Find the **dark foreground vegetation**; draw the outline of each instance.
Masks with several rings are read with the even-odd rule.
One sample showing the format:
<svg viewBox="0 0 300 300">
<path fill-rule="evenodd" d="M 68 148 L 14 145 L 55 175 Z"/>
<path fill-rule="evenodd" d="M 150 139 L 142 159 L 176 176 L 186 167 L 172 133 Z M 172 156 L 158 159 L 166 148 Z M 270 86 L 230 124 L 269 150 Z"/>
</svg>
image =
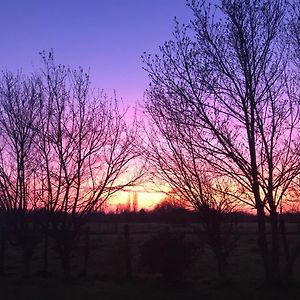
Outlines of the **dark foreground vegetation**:
<svg viewBox="0 0 300 300">
<path fill-rule="evenodd" d="M 294 280 L 277 286 L 271 286 L 264 284 L 263 268 L 257 242 L 257 227 L 254 216 L 243 213 L 232 213 L 231 218 L 234 228 L 235 242 L 228 254 L 226 277 L 220 277 L 219 266 L 214 253 L 215 249 L 211 243 L 206 231 L 199 221 L 198 213 L 165 203 L 156 207 L 153 211 L 148 211 L 113 213 L 95 213 L 88 218 L 87 223 L 79 232 L 75 243 L 70 253 L 68 274 L 65 273 L 65 267 L 61 258 L 61 248 L 55 237 L 55 230 L 48 228 L 48 242 L 47 273 L 44 272 L 45 254 L 45 233 L 41 225 L 44 217 L 43 212 L 32 213 L 30 226 L 36 226 L 39 237 L 35 244 L 29 266 L 23 251 L 23 247 L 15 238 L 13 232 L 3 223 L 1 241 L 1 267 L 2 275 L 0 280 L 1 294 L 7 299 L 149 299 L 238 299 L 242 296 L 246 299 L 297 299 L 300 291 L 300 263 L 295 264 Z M 286 228 L 286 235 L 281 235 L 294 245 L 300 233 L 300 215 L 296 213 L 282 215 Z M 279 259 L 285 260 L 283 251 Z M 270 228 L 268 224 L 268 234 L 271 239 Z M 68 241 L 63 241 L 66 246 Z"/>
</svg>

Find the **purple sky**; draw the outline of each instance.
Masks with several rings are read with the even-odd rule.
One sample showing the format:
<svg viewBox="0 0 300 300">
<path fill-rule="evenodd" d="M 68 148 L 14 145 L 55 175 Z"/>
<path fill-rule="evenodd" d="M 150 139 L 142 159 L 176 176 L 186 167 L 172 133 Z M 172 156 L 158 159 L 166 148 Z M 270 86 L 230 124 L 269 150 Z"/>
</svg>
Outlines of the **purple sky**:
<svg viewBox="0 0 300 300">
<path fill-rule="evenodd" d="M 123 98 L 125 103 L 133 103 L 137 100 L 141 100 L 148 81 L 146 74 L 142 69 L 141 55 L 145 52 L 156 54 L 161 43 L 171 38 L 174 25 L 174 15 L 182 22 L 188 22 L 191 15 L 190 10 L 185 6 L 186 0 L 46 0 L 5 0 L 0 2 L 0 35 L 1 39 L 0 56 L 0 69 L 16 70 L 22 68 L 24 72 L 28 72 L 34 67 L 39 67 L 38 51 L 54 49 L 56 62 L 76 67 L 80 65 L 85 68 L 89 67 L 94 87 L 103 88 L 110 96 L 116 90 L 118 96 Z"/>
</svg>

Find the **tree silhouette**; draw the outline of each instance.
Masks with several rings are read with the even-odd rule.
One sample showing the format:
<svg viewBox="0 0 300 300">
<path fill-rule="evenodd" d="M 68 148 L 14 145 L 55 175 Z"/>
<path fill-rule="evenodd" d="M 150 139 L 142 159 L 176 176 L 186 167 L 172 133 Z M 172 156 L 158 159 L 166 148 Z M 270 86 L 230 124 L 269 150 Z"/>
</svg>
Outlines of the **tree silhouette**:
<svg viewBox="0 0 300 300">
<path fill-rule="evenodd" d="M 44 67 L 42 76 L 43 86 L 43 106 L 40 112 L 40 122 L 37 128 L 39 135 L 37 146 L 41 157 L 40 200 L 48 213 L 46 228 L 51 227 L 51 232 L 56 241 L 62 261 L 63 270 L 66 278 L 70 276 L 70 254 L 75 245 L 82 227 L 86 222 L 86 218 L 92 213 L 99 210 L 108 199 L 117 192 L 127 187 L 135 185 L 142 175 L 142 169 L 128 171 L 133 162 L 139 155 L 135 146 L 137 139 L 137 125 L 128 126 L 125 120 L 125 114 L 120 111 L 117 100 L 108 99 L 103 93 L 93 94 L 90 84 L 89 76 L 83 69 L 73 70 L 62 65 L 55 65 L 52 52 L 51 54 L 42 53 Z"/>
<path fill-rule="evenodd" d="M 154 57 L 144 56 L 145 68 L 150 77 L 151 83 L 148 93 L 147 107 L 151 114 L 158 117 L 156 123 L 169 122 L 170 136 L 174 126 L 180 131 L 180 140 L 190 140 L 195 157 L 199 157 L 206 161 L 218 176 L 229 179 L 233 188 L 237 191 L 242 202 L 256 209 L 258 228 L 258 243 L 265 270 L 265 278 L 268 283 L 277 283 L 286 278 L 291 269 L 292 261 L 281 269 L 280 260 L 280 235 L 278 215 L 279 209 L 289 197 L 289 190 L 294 189 L 299 173 L 299 101 L 298 92 L 299 82 L 294 72 L 291 48 L 295 43 L 292 44 L 286 28 L 295 28 L 287 17 L 290 10 L 287 3 L 280 1 L 236 1 L 224 0 L 214 7 L 204 2 L 190 1 L 188 5 L 192 10 L 194 17 L 190 24 L 186 26 L 176 23 L 173 41 L 167 42 L 161 47 L 161 54 Z M 271 227 L 271 240 L 267 239 L 266 225 L 268 215 Z M 295 247 L 294 258 L 299 254 L 299 247 Z"/>
<path fill-rule="evenodd" d="M 63 65 L 56 65 L 52 53 L 41 52 L 43 67 L 31 76 L 26 76 L 21 74 L 3 73 L 0 82 L 0 195 L 0 208 L 4 214 L 7 227 L 12 234 L 12 239 L 22 246 L 24 251 L 25 271 L 28 275 L 30 263 L 34 248 L 42 239 L 42 230 L 45 238 L 43 271 L 46 275 L 48 271 L 48 259 L 49 237 L 54 239 L 60 255 L 65 278 L 70 278 L 70 256 L 75 247 L 89 216 L 103 207 L 104 203 L 119 191 L 135 185 L 143 175 L 143 169 L 133 166 L 139 156 L 136 145 L 139 136 L 137 123 L 135 119 L 130 124 L 126 118 L 126 111 L 122 112 L 117 100 L 108 98 L 103 92 L 96 92 L 91 88 L 89 76 L 82 68 L 72 69 Z M 33 213 L 36 209 L 40 213 Z"/>
<path fill-rule="evenodd" d="M 173 200 L 183 207 L 191 208 L 197 212 L 199 221 L 201 225 L 201 229 L 198 233 L 200 238 L 200 243 L 205 242 L 210 248 L 215 256 L 218 267 L 218 276 L 220 281 L 227 281 L 228 277 L 227 270 L 227 259 L 235 244 L 237 235 L 234 219 L 231 214 L 235 207 L 235 201 L 238 197 L 238 192 L 233 189 L 229 189 L 229 184 L 216 173 L 206 161 L 203 155 L 199 155 L 197 147 L 193 142 L 197 140 L 197 136 L 190 128 L 177 124 L 170 118 L 165 118 L 165 115 L 155 107 L 147 106 L 148 112 L 153 121 L 154 130 L 149 138 L 149 144 L 148 151 L 143 151 L 146 155 L 154 176 L 159 179 L 161 183 L 168 184 L 172 189 L 170 194 L 174 196 Z"/>
<path fill-rule="evenodd" d="M 20 245 L 23 249 L 25 270 L 25 276 L 29 275 L 30 269 L 30 264 L 34 249 L 41 240 L 41 229 L 37 221 L 30 212 L 38 209 L 38 200 L 36 192 L 36 186 L 39 164 L 38 155 L 34 146 L 37 136 L 36 132 L 34 129 L 38 121 L 40 104 L 42 100 L 41 95 L 42 88 L 40 80 L 34 75 L 28 78 L 19 73 L 15 75 L 8 72 L 2 74 L 0 82 L 0 126 L 1 134 L 0 141 L 1 145 L 0 156 L 0 208 L 5 219 L 5 224 L 8 231 L 7 235 L 11 241 Z"/>
</svg>

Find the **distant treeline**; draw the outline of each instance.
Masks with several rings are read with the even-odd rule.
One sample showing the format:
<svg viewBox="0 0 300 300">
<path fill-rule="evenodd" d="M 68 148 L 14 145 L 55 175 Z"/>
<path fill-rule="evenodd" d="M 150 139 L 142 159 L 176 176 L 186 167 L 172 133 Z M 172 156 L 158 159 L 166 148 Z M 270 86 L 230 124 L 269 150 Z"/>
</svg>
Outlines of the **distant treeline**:
<svg viewBox="0 0 300 300">
<path fill-rule="evenodd" d="M 184 208 L 185 207 L 176 206 L 166 203 L 158 204 L 154 209 L 149 210 L 145 209 L 141 209 L 135 212 L 125 210 L 121 212 L 115 212 L 111 211 L 105 212 L 103 211 L 93 212 L 86 216 L 84 222 L 86 224 L 116 223 L 149 223 L 172 224 L 195 224 L 200 222 L 199 218 L 199 214 L 197 211 Z M 226 213 L 231 221 L 232 220 L 238 224 L 241 223 L 253 223 L 257 222 L 257 215 L 238 210 L 236 211 Z M 34 222 L 39 222 L 43 223 L 47 217 L 47 212 L 42 209 L 40 210 L 29 211 L 28 214 Z M 300 212 L 294 212 L 293 211 L 284 213 L 280 216 L 286 222 L 300 224 Z M 59 219 L 63 213 L 58 212 L 53 214 Z M 3 225 L 3 213 L 0 212 L 0 221 Z"/>
</svg>

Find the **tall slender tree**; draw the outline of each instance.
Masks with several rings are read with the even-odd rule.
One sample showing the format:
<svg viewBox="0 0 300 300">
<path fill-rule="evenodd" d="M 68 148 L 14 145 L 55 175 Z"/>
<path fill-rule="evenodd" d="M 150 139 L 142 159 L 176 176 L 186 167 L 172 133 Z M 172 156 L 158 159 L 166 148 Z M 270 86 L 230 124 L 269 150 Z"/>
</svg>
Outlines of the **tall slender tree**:
<svg viewBox="0 0 300 300">
<path fill-rule="evenodd" d="M 39 183 L 40 187 L 39 198 L 47 212 L 46 230 L 51 232 L 57 243 L 62 262 L 65 277 L 68 278 L 70 274 L 70 255 L 80 234 L 80 230 L 90 214 L 102 208 L 103 204 L 115 194 L 125 188 L 135 185 L 142 175 L 142 169 L 133 168 L 134 161 L 138 158 L 139 154 L 135 145 L 138 139 L 136 122 L 128 126 L 126 118 L 126 114 L 121 112 L 117 100 L 108 98 L 102 93 L 94 94 L 90 86 L 89 75 L 81 69 L 73 70 L 62 65 L 55 65 L 52 52 L 48 55 L 43 53 L 44 68 L 42 76 L 43 88 L 43 106 L 40 112 L 40 122 L 37 128 L 39 140 L 36 145 L 41 157 L 40 179 Z M 47 248 L 45 246 L 45 263 L 46 265 Z"/>
<path fill-rule="evenodd" d="M 230 178 L 237 191 L 242 192 L 241 201 L 256 209 L 258 228 L 258 243 L 264 267 L 266 282 L 277 283 L 286 277 L 286 273 L 291 271 L 292 261 L 282 268 L 280 261 L 280 253 L 279 208 L 289 196 L 289 191 L 299 175 L 299 103 L 296 91 L 299 85 L 290 61 L 291 44 L 287 34 L 287 5 L 285 1 L 253 0 L 246 1 L 234 0 L 223 0 L 214 7 L 205 2 L 189 1 L 188 5 L 192 10 L 195 18 L 186 26 L 176 23 L 173 41 L 167 42 L 161 48 L 161 54 L 154 57 L 144 56 L 145 68 L 150 77 L 151 83 L 148 93 L 147 105 L 152 115 L 181 127 L 182 139 L 190 139 L 196 154 L 206 160 L 219 176 Z M 270 220 L 271 240 L 267 238 L 266 223 Z M 297 257 L 300 249 L 296 246 L 293 258 Z"/>
<path fill-rule="evenodd" d="M 0 130 L 1 134 L 0 139 L 1 146 L 0 155 L 0 208 L 5 219 L 6 227 L 9 233 L 8 236 L 23 248 L 24 257 L 25 275 L 29 275 L 30 269 L 30 264 L 34 249 L 41 240 L 41 230 L 38 223 L 33 217 L 32 212 L 38 208 L 37 205 L 38 201 L 36 193 L 36 185 L 38 170 L 38 157 L 34 145 L 37 138 L 35 127 L 38 123 L 39 113 L 39 109 L 41 101 L 42 87 L 39 78 L 34 75 L 28 78 L 20 74 L 15 75 L 8 72 L 2 74 L 0 82 Z"/>
<path fill-rule="evenodd" d="M 222 282 L 227 282 L 229 278 L 227 270 L 227 260 L 231 250 L 233 250 L 237 240 L 237 228 L 235 225 L 233 214 L 236 204 L 236 200 L 239 199 L 238 191 L 234 188 L 230 188 L 227 180 L 214 171 L 205 158 L 205 154 L 199 152 L 198 145 L 194 143 L 198 138 L 199 131 L 191 127 L 175 122 L 173 117 L 167 116 L 158 108 L 150 104 L 145 106 L 152 121 L 152 131 L 149 137 L 148 151 L 143 151 L 147 156 L 151 171 L 161 184 L 169 186 L 176 197 L 178 203 L 197 212 L 199 223 L 201 225 L 200 236 L 200 242 L 209 246 L 213 253 L 217 262 L 218 276 L 218 280 Z"/>
<path fill-rule="evenodd" d="M 70 277 L 70 256 L 90 215 L 103 208 L 104 204 L 118 192 L 134 185 L 140 180 L 143 174 L 142 164 L 136 163 L 139 156 L 136 145 L 141 137 L 135 118 L 131 123 L 115 98 L 109 98 L 102 92 L 95 92 L 91 87 L 89 75 L 81 68 L 74 69 L 54 63 L 53 53 L 41 53 L 43 67 L 31 76 L 6 72 L 1 75 L 0 84 L 0 208 L 4 215 L 7 227 L 14 240 L 24 248 L 25 273 L 29 273 L 30 263 L 34 248 L 42 239 L 42 232 L 45 236 L 44 259 L 44 274 L 48 273 L 48 259 L 49 237 L 55 240 L 60 255 L 65 278 Z"/>
</svg>

